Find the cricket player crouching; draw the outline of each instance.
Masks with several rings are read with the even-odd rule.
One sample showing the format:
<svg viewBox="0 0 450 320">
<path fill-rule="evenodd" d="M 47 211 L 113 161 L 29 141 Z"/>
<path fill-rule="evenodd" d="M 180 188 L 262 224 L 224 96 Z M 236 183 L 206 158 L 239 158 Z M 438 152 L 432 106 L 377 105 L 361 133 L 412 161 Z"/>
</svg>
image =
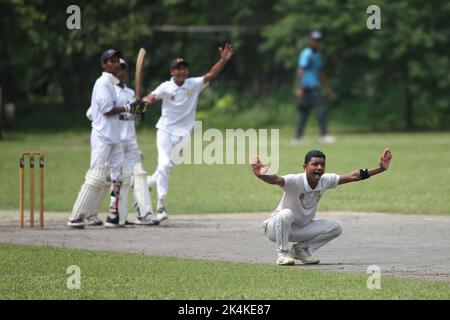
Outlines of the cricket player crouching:
<svg viewBox="0 0 450 320">
<path fill-rule="evenodd" d="M 317 204 L 327 189 L 331 189 L 343 184 L 363 180 L 387 170 L 393 155 L 389 149 L 385 149 L 380 159 L 379 167 L 372 169 L 360 169 L 347 174 L 339 175 L 332 173 L 325 173 L 325 154 L 318 150 L 309 151 L 305 157 L 303 167 L 305 171 L 304 173 L 281 176 L 267 174 L 268 168 L 261 163 L 259 156 L 255 156 L 252 165 L 253 172 L 259 178 L 267 183 L 280 186 L 285 192 L 278 206 L 271 216 L 263 222 L 263 229 L 266 236 L 272 241 L 277 243 L 278 257 L 276 263 L 280 265 L 294 265 L 296 259 L 306 264 L 317 264 L 321 261 L 312 255 L 312 253 L 341 234 L 343 229 L 339 221 L 331 219 L 315 219 Z M 289 250 L 289 242 L 294 243 Z"/>
</svg>

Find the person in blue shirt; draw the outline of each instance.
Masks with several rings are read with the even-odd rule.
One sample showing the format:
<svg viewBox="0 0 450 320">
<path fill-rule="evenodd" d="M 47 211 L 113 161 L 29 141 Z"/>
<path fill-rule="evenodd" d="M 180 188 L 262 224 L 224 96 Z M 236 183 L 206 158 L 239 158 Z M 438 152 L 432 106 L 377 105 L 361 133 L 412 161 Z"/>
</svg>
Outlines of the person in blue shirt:
<svg viewBox="0 0 450 320">
<path fill-rule="evenodd" d="M 320 142 L 325 143 L 332 143 L 336 140 L 334 136 L 328 135 L 327 122 L 327 109 L 320 92 L 321 84 L 325 88 L 329 97 L 332 99 L 336 96 L 328 83 L 327 79 L 322 69 L 322 58 L 320 52 L 318 51 L 320 42 L 322 36 L 319 31 L 312 31 L 309 36 L 309 45 L 300 52 L 297 71 L 297 86 L 296 94 L 299 99 L 299 106 L 298 104 L 299 116 L 296 131 L 296 142 L 300 142 L 303 136 L 305 126 L 310 112 L 313 107 L 316 109 L 319 121 L 320 131 Z"/>
</svg>

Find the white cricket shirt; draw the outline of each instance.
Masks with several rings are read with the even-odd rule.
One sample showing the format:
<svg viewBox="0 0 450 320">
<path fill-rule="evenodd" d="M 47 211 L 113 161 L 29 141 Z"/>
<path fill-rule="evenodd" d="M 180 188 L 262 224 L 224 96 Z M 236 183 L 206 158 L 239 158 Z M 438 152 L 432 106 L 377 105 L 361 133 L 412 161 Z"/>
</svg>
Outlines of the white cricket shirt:
<svg viewBox="0 0 450 320">
<path fill-rule="evenodd" d="M 115 85 L 120 81 L 111 74 L 104 71 L 101 76 L 96 81 L 93 90 L 91 100 L 91 107 L 90 105 L 92 120 L 92 134 L 97 136 L 102 143 L 109 144 L 120 143 L 120 135 L 119 128 L 120 124 L 118 115 L 107 116 L 103 114 L 112 110 L 114 106 L 117 106 L 117 98 L 115 89 Z"/>
<path fill-rule="evenodd" d="M 193 128 L 195 121 L 196 110 L 199 93 L 210 83 L 204 83 L 204 77 L 194 77 L 192 78 L 187 78 L 183 84 L 184 85 L 179 86 L 175 83 L 173 78 L 169 81 L 164 82 L 157 87 L 152 93 L 162 100 L 162 107 L 161 116 L 155 127 L 170 134 L 183 136 L 189 133 Z"/>
<path fill-rule="evenodd" d="M 131 139 L 135 139 L 136 135 L 135 126 L 135 120 L 120 120 L 120 135 L 121 141 L 126 141 Z M 118 104 L 120 106 L 127 104 L 135 95 L 134 90 L 128 88 L 125 84 L 123 88 L 118 85 L 115 85 L 116 92 Z M 130 116 L 130 113 L 121 113 L 127 116 Z"/>
<path fill-rule="evenodd" d="M 326 173 L 322 175 L 315 189 L 312 189 L 307 182 L 306 173 L 299 174 L 289 174 L 283 177 L 285 181 L 284 192 L 283 196 L 276 210 L 289 209 L 293 212 L 295 225 L 302 227 L 310 223 L 315 216 L 318 202 L 327 189 L 337 188 L 336 187 L 339 181 L 339 175 L 332 173 Z"/>
</svg>

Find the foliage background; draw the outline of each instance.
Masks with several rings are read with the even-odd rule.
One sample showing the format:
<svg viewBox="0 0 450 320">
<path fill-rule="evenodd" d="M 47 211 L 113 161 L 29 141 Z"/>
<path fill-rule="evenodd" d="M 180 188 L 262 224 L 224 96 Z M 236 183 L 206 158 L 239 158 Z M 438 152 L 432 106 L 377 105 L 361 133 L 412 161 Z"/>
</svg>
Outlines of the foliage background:
<svg viewBox="0 0 450 320">
<path fill-rule="evenodd" d="M 93 83 L 100 73 L 99 57 L 103 51 L 111 47 L 121 50 L 130 62 L 132 71 L 139 47 L 145 47 L 151 55 L 145 66 L 145 88 L 150 90 L 169 77 L 168 65 L 172 58 L 182 56 L 191 62 L 191 75 L 200 75 L 207 71 L 218 58 L 217 47 L 226 41 L 232 41 L 237 53 L 219 79 L 204 93 L 199 105 L 199 119 L 205 120 L 205 126 L 226 127 L 254 127 L 293 124 L 296 115 L 295 70 L 299 52 L 307 43 L 307 33 L 313 29 L 320 29 L 324 36 L 321 50 L 326 60 L 325 69 L 338 96 L 337 100 L 329 102 L 332 123 L 357 130 L 373 130 L 450 129 L 450 79 L 448 53 L 450 3 L 446 1 L 400 0 L 396 1 L 254 0 L 247 1 L 167 0 L 148 1 L 130 0 L 80 1 L 0 0 L 0 81 L 4 102 L 14 102 L 16 106 L 15 130 L 58 130 L 70 127 L 88 127 L 83 114 L 88 106 Z M 66 26 L 66 7 L 76 3 L 81 9 L 81 29 L 69 31 Z M 377 4 L 381 9 L 381 30 L 367 30 L 367 6 Z M 225 32 L 190 32 L 190 27 L 228 26 Z M 159 115 L 159 108 L 152 108 L 145 126 L 152 127 Z M 177 25 L 181 32 L 162 32 L 160 26 Z M 131 71 L 131 87 L 134 75 Z"/>
</svg>

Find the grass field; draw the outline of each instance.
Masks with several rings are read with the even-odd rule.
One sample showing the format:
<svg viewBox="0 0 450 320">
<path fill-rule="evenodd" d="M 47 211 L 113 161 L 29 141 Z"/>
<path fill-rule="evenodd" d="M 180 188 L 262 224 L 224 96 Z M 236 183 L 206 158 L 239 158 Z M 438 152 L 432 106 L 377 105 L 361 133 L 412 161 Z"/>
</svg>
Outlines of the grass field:
<svg viewBox="0 0 450 320">
<path fill-rule="evenodd" d="M 388 172 L 363 182 L 343 186 L 328 192 L 319 205 L 319 210 L 341 210 L 439 214 L 450 215 L 450 167 L 446 165 L 450 155 L 450 133 L 431 133 L 339 134 L 337 143 L 332 145 L 321 145 L 317 143 L 317 135 L 310 136 L 310 140 L 302 145 L 292 145 L 290 141 L 292 136 L 292 129 L 280 129 L 280 165 L 279 174 L 295 173 L 303 170 L 301 166 L 304 155 L 310 149 L 319 148 L 327 154 L 327 172 L 345 173 L 355 169 L 377 166 L 379 157 L 383 149 L 387 146 L 391 147 L 394 157 L 391 167 Z M 2 178 L 0 189 L 0 209 L 18 209 L 18 152 L 26 150 L 43 150 L 46 154 L 45 202 L 47 211 L 70 211 L 73 205 L 89 164 L 89 130 L 75 132 L 23 134 L 5 134 L 5 139 L 0 141 L 0 170 Z M 263 183 L 254 177 L 249 165 L 180 165 L 173 170 L 170 182 L 170 188 L 167 204 L 169 213 L 238 212 L 270 211 L 275 208 L 282 194 L 281 189 Z M 155 132 L 146 128 L 137 134 L 140 146 L 146 157 L 144 164 L 148 172 L 152 173 L 156 166 Z M 107 199 L 103 204 L 106 211 Z"/>
<path fill-rule="evenodd" d="M 450 286 L 446 283 L 441 283 L 386 276 L 381 277 L 381 289 L 367 290 L 367 276 L 351 274 L 316 271 L 293 267 L 279 267 L 267 265 L 224 262 L 216 262 L 165 257 L 146 256 L 138 254 L 110 253 L 61 248 L 7 245 L 0 244 L 0 299 L 450 299 Z M 72 265 L 80 266 L 81 275 L 81 289 L 67 289 L 67 278 L 74 273 L 67 274 L 67 268 Z"/>
</svg>

